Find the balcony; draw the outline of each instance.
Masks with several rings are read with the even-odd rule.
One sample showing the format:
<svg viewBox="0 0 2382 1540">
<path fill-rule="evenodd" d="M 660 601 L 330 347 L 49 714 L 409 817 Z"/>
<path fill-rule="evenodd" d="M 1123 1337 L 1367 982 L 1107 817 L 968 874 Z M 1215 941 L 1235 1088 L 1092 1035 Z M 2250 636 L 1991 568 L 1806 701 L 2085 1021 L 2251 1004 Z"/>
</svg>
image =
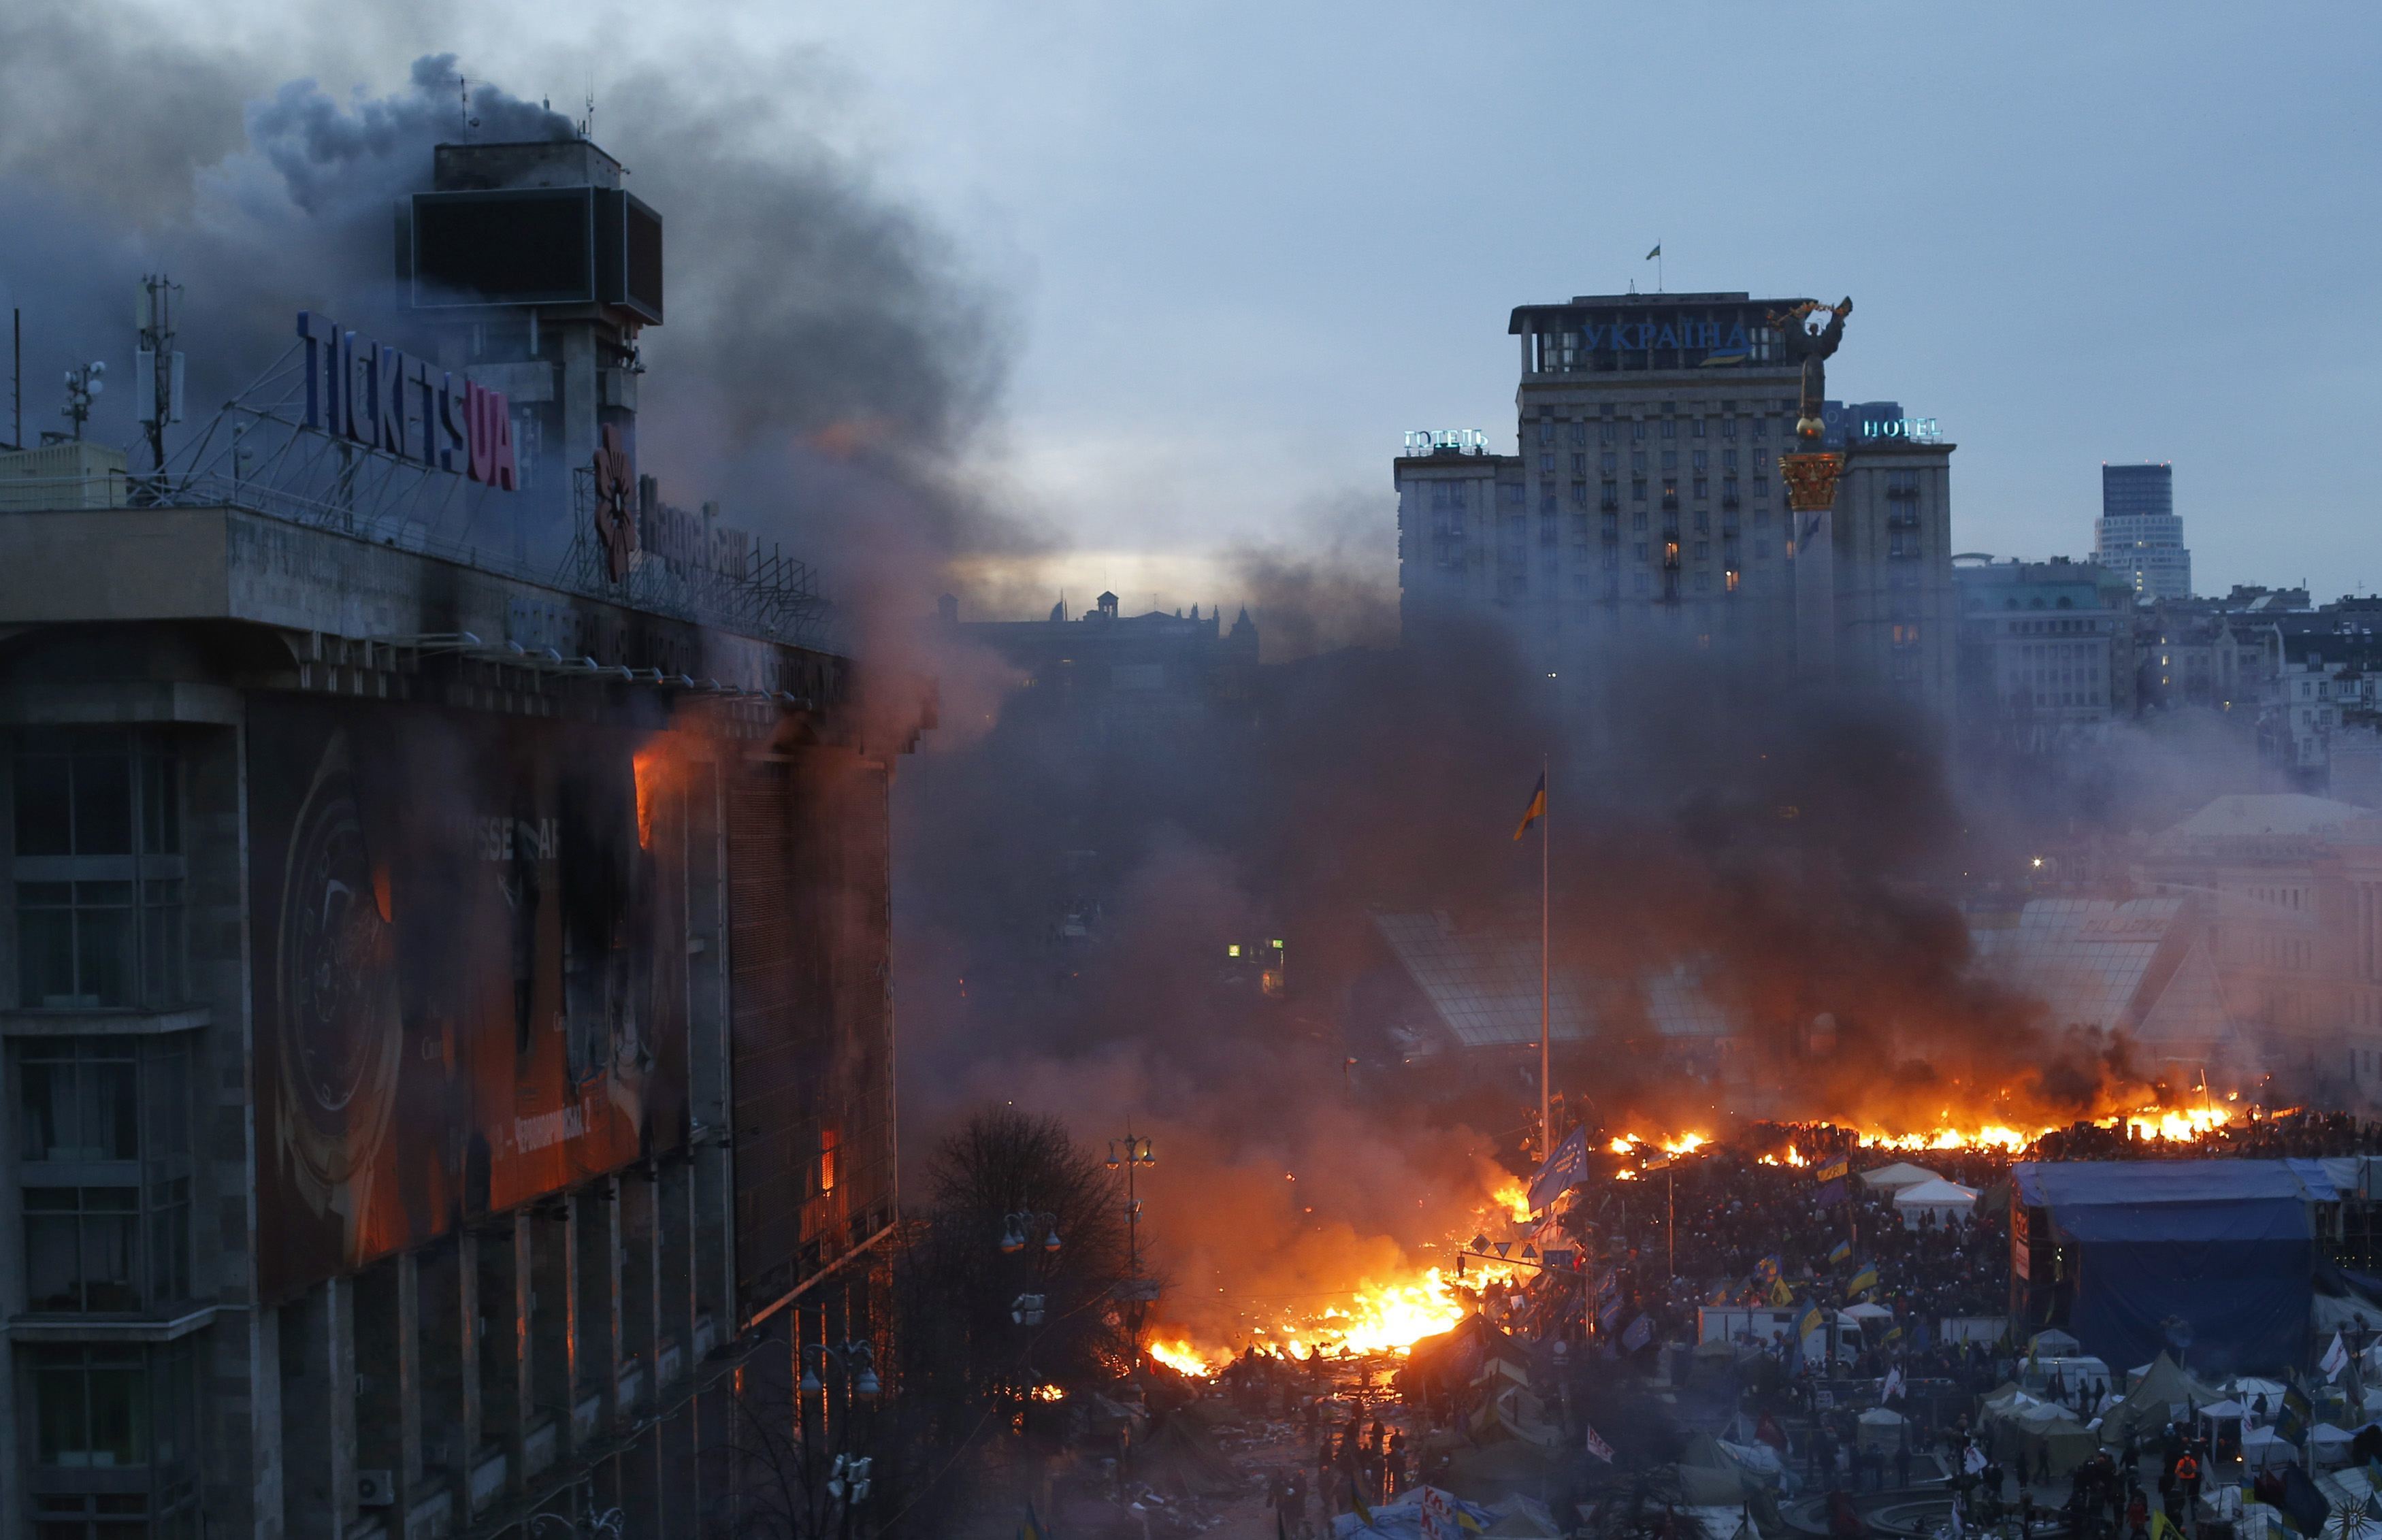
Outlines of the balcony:
<svg viewBox="0 0 2382 1540">
<path fill-rule="evenodd" d="M 1661 507 L 1667 511 L 1676 511 L 1680 506 L 1680 500 L 1676 491 L 1668 491 L 1664 494 L 1661 500 Z"/>
<path fill-rule="evenodd" d="M 1721 506 L 1724 509 L 1734 510 L 1740 507 L 1740 496 L 1735 492 L 1725 492 L 1721 498 Z"/>
<path fill-rule="evenodd" d="M 1920 496 L 1920 488 L 1914 484 L 1893 483 L 1887 486 L 1885 495 L 1891 500 L 1915 502 Z"/>
<path fill-rule="evenodd" d="M 1621 505 L 1617 495 L 1607 495 L 1602 498 L 1599 506 L 1601 512 L 1617 512 Z"/>
</svg>

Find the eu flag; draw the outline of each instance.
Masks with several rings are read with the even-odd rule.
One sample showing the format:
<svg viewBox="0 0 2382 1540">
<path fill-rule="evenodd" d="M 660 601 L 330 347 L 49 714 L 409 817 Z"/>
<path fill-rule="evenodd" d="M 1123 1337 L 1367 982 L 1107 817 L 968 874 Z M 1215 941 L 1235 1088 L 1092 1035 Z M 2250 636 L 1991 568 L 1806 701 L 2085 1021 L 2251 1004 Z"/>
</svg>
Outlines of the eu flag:
<svg viewBox="0 0 2382 1540">
<path fill-rule="evenodd" d="M 1543 1213 L 1559 1196 L 1586 1177 L 1588 1158 L 1587 1128 L 1584 1124 L 1575 1128 L 1557 1146 L 1553 1154 L 1533 1177 L 1529 1186 L 1529 1200 L 1533 1213 Z"/>
</svg>

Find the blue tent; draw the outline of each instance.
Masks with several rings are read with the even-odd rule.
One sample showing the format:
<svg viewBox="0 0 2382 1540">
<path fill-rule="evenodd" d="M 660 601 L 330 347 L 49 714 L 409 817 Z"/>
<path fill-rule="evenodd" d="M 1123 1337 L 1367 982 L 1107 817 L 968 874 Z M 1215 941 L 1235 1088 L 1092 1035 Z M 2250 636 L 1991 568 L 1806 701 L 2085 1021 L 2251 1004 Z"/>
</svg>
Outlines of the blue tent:
<svg viewBox="0 0 2382 1540">
<path fill-rule="evenodd" d="M 2315 1262 L 2310 1204 L 2338 1200 L 2317 1162 L 2285 1160 L 2207 1160 L 2204 1161 L 2023 1163 L 2012 1168 L 2021 1204 L 2046 1209 L 2056 1239 L 2075 1248 L 2074 1295 L 2069 1327 L 2089 1351 L 2115 1366 L 2147 1362 L 2165 1349 L 2202 1372 L 2280 1367 L 2303 1362 Z"/>
</svg>

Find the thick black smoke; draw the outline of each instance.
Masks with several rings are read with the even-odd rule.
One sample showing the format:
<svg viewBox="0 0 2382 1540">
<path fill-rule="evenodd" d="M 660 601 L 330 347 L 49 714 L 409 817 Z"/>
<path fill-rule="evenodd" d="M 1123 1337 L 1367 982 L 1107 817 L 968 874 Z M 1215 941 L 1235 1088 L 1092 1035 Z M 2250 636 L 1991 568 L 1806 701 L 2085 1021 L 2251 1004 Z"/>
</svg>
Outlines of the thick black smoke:
<svg viewBox="0 0 2382 1540">
<path fill-rule="evenodd" d="M 1003 306 L 933 226 L 878 186 L 870 171 L 765 105 L 647 68 L 607 85 L 603 143 L 668 223 L 669 318 L 645 338 L 639 465 L 679 504 L 722 501 L 729 519 L 822 568 L 858 636 L 888 647 L 910 633 L 877 630 L 873 617 L 929 604 L 956 556 L 1031 547 L 1018 522 L 970 495 L 964 466 L 1006 381 L 1009 338 Z M 436 142 L 572 138 L 571 118 L 483 79 L 451 54 L 420 57 L 390 93 L 341 99 L 306 79 L 271 83 L 255 58 L 176 50 L 117 32 L 103 17 L 42 6 L 0 34 L 0 84 L 13 92 L 0 151 L 0 291 L 27 311 L 28 435 L 56 426 L 61 370 L 104 359 L 122 384 L 99 404 L 91 436 L 130 444 L 131 300 L 141 274 L 165 270 L 185 287 L 179 343 L 190 364 L 189 435 L 288 349 L 295 311 L 321 309 L 367 335 L 409 340 L 393 275 L 393 209 L 428 184 Z M 161 92 L 126 89 L 135 79 L 171 82 Z M 72 129 L 34 109 L 55 102 Z M 125 104 L 94 116 L 92 101 Z"/>
</svg>

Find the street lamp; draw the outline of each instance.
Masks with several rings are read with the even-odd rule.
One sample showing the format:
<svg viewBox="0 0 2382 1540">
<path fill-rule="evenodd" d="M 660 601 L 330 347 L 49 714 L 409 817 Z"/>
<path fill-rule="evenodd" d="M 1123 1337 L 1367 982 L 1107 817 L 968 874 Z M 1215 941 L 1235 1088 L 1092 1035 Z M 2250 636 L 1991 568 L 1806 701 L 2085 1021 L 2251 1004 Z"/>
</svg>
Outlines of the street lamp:
<svg viewBox="0 0 2382 1540">
<path fill-rule="evenodd" d="M 1139 1334 L 1144 1306 L 1153 1295 L 1139 1275 L 1138 1228 L 1141 1213 L 1136 1189 L 1136 1170 L 1155 1164 L 1154 1149 L 1148 1137 L 1134 1135 L 1129 1123 L 1124 1136 L 1109 1140 L 1108 1169 L 1124 1171 L 1127 1189 L 1124 1209 L 1128 1226 L 1128 1275 L 1118 1297 L 1128 1304 L 1129 1344 L 1136 1363 L 1139 1357 Z"/>
<path fill-rule="evenodd" d="M 1005 1253 L 1013 1254 L 1026 1247 L 1028 1230 L 1038 1226 L 1043 1231 L 1042 1250 L 1046 1253 L 1056 1253 L 1061 1249 L 1062 1241 L 1057 1228 L 1057 1217 L 1054 1212 L 1025 1210 L 1007 1214 L 1000 1248 Z"/>
<path fill-rule="evenodd" d="M 801 1390 L 807 1393 L 823 1391 L 825 1386 L 817 1369 L 812 1366 L 814 1354 L 820 1367 L 829 1367 L 847 1381 L 852 1392 L 865 1398 L 875 1398 L 882 1388 L 873 1365 L 874 1345 L 866 1339 L 854 1339 L 836 1345 L 807 1343 L 801 1346 L 804 1371 L 799 1383 Z"/>
</svg>

